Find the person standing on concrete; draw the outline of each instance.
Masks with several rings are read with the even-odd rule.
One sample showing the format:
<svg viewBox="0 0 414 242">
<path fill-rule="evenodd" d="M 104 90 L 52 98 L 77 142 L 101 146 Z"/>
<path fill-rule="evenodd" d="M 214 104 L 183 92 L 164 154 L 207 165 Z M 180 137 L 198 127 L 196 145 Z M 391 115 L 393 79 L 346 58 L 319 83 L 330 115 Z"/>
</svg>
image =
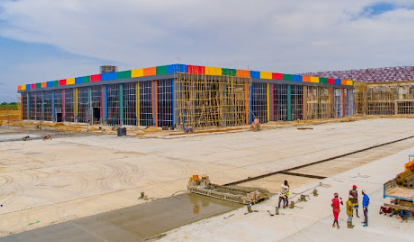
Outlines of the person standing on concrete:
<svg viewBox="0 0 414 242">
<path fill-rule="evenodd" d="M 286 208 L 289 204 L 289 203 L 290 187 L 287 180 L 286 181 L 285 179 L 284 184 L 287 188 L 286 195 L 285 206 Z"/>
<path fill-rule="evenodd" d="M 340 211 L 340 205 L 344 205 L 343 204 L 342 198 L 338 198 L 339 194 L 338 193 L 334 193 L 334 198 L 332 199 L 332 203 L 331 205 L 333 209 L 334 221 L 332 227 L 335 227 L 335 223 L 336 223 L 338 230 L 340 227 L 338 221 L 338 219 Z"/>
<path fill-rule="evenodd" d="M 362 190 L 363 200 L 363 204 L 362 202 L 364 214 L 364 222 L 361 222 L 364 224 L 363 227 L 368 227 L 368 213 L 369 199 L 368 195 L 367 195 L 365 190 Z"/>
<path fill-rule="evenodd" d="M 346 203 L 346 206 L 348 218 L 348 228 L 352 228 L 355 226 L 353 225 L 352 225 L 353 209 L 353 204 L 351 200 L 352 199 L 352 195 L 351 197 L 350 195 Z"/>
<path fill-rule="evenodd" d="M 285 185 L 288 184 L 286 180 L 285 180 L 284 184 L 281 185 L 281 190 L 279 195 L 278 208 L 280 208 L 280 205 L 283 200 L 283 207 L 284 209 L 287 205 L 287 194 L 289 191 L 289 186 Z"/>
<path fill-rule="evenodd" d="M 353 185 L 353 189 L 349 191 L 349 195 L 352 196 L 351 202 L 353 203 L 353 207 L 355 210 L 356 217 L 359 218 L 358 211 L 359 205 L 358 201 L 358 197 L 357 186 L 355 185 Z"/>
</svg>

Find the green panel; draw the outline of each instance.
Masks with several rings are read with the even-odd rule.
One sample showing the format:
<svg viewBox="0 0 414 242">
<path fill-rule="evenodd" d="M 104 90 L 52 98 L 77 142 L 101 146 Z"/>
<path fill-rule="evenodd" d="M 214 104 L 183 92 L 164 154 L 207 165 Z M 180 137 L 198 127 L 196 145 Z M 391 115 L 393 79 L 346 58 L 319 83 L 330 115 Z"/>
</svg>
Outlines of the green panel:
<svg viewBox="0 0 414 242">
<path fill-rule="evenodd" d="M 292 107 L 291 90 L 291 85 L 287 85 L 287 121 L 292 121 Z"/>
<path fill-rule="evenodd" d="M 84 76 L 83 78 L 82 76 L 83 83 L 89 83 L 90 81 L 90 76 Z"/>
<path fill-rule="evenodd" d="M 58 87 L 59 86 L 59 82 L 60 81 L 56 80 L 54 81 L 53 82 L 53 87 Z"/>
<path fill-rule="evenodd" d="M 40 89 L 41 87 L 41 83 L 36 83 L 36 89 Z"/>
<path fill-rule="evenodd" d="M 157 66 L 156 69 L 156 75 L 164 74 L 168 74 L 168 66 L 164 65 L 166 66 Z"/>
<path fill-rule="evenodd" d="M 319 81 L 321 83 L 327 84 L 328 83 L 328 79 L 326 78 L 321 78 L 320 76 Z"/>
<path fill-rule="evenodd" d="M 117 79 L 124 79 L 131 78 L 131 71 L 124 71 L 120 72 L 117 72 Z"/>
<path fill-rule="evenodd" d="M 236 71 L 237 73 L 236 69 L 229 69 L 223 68 L 222 71 L 222 75 L 227 76 L 236 76 Z"/>
<path fill-rule="evenodd" d="M 283 80 L 288 81 L 293 81 L 293 75 L 289 74 L 283 74 Z"/>
</svg>

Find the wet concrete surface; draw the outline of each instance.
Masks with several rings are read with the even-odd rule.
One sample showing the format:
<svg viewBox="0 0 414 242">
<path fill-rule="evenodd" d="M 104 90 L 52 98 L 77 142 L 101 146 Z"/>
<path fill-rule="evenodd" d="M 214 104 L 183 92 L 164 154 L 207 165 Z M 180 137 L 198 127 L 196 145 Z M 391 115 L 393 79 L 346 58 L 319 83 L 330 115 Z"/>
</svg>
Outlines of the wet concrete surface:
<svg viewBox="0 0 414 242">
<path fill-rule="evenodd" d="M 84 241 L 93 242 L 133 242 L 142 241 L 156 237 L 169 230 L 207 218 L 221 214 L 241 207 L 241 205 L 194 194 L 184 194 L 176 196 L 122 209 L 112 211 L 59 224 L 53 225 L 6 237 L 0 239 L 1 242 L 53 242 L 57 241 L 62 242 Z"/>
</svg>

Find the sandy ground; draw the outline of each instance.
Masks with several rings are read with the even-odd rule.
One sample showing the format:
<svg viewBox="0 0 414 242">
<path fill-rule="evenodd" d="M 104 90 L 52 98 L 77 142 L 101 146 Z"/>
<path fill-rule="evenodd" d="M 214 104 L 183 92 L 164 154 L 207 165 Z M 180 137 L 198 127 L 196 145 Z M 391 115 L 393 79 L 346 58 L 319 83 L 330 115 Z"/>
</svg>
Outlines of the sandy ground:
<svg viewBox="0 0 414 242">
<path fill-rule="evenodd" d="M 246 208 L 242 208 L 223 215 L 197 222 L 171 231 L 159 241 L 287 241 L 371 241 L 413 241 L 414 235 L 413 225 L 414 221 L 412 217 L 405 223 L 401 223 L 399 219 L 387 217 L 378 213 L 381 205 L 390 200 L 382 198 L 382 184 L 395 177 L 397 173 L 401 172 L 409 154 L 414 154 L 414 147 L 399 153 L 379 159 L 373 162 L 320 181 L 328 187 L 318 187 L 319 181 L 293 190 L 291 198 L 295 201 L 299 198 L 295 194 L 300 193 L 311 196 L 309 201 L 298 203 L 296 209 L 281 209 L 281 215 L 271 217 L 266 210 L 274 211 L 277 200 L 277 196 L 252 208 L 259 212 L 245 215 Z M 369 214 L 369 226 L 365 228 L 361 224 L 363 217 L 360 210 L 360 218 L 353 217 L 354 229 L 347 229 L 347 217 L 343 206 L 339 219 L 340 229 L 332 228 L 333 215 L 330 205 L 334 192 L 338 192 L 346 201 L 346 196 L 354 183 L 359 187 L 359 191 L 365 189 L 370 197 Z M 311 193 L 314 187 L 318 188 L 319 196 L 314 198 Z"/>
<path fill-rule="evenodd" d="M 194 174 L 209 175 L 214 183 L 223 184 L 289 168 L 414 135 L 414 119 L 374 119 L 354 122 L 314 125 L 312 130 L 298 130 L 294 128 L 275 129 L 258 132 L 242 132 L 225 134 L 143 139 L 132 137 L 121 137 L 96 135 L 76 137 L 64 137 L 46 141 L 36 140 L 25 142 L 0 142 L 0 202 L 3 206 L 0 210 L 0 236 L 4 236 L 86 216 L 97 214 L 142 203 L 138 198 L 142 190 L 151 198 L 163 198 L 186 189 L 188 178 Z M 27 225 L 36 221 L 41 221 L 33 225 Z"/>
</svg>

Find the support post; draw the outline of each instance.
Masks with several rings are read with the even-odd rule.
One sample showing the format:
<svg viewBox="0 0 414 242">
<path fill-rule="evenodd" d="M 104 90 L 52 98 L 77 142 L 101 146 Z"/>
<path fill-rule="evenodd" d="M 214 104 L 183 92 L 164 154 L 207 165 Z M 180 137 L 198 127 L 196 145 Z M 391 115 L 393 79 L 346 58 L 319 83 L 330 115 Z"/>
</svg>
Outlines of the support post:
<svg viewBox="0 0 414 242">
<path fill-rule="evenodd" d="M 287 121 L 292 121 L 292 103 L 291 92 L 292 94 L 291 89 L 291 85 L 287 85 Z"/>
<path fill-rule="evenodd" d="M 56 118 L 55 107 L 55 91 L 52 91 L 51 94 L 51 101 L 52 111 L 51 109 L 52 113 L 52 121 L 55 122 L 56 122 Z"/>
<path fill-rule="evenodd" d="M 137 126 L 140 126 L 140 82 L 137 82 L 136 85 L 136 112 Z"/>
<path fill-rule="evenodd" d="M 307 86 L 303 86 L 303 91 L 302 96 L 303 104 L 302 108 L 303 112 L 303 120 L 307 120 L 307 97 L 308 95 Z"/>
<path fill-rule="evenodd" d="M 124 125 L 124 97 L 123 88 L 123 84 L 121 84 L 123 83 L 119 84 L 119 112 L 120 124 L 121 126 Z"/>
<path fill-rule="evenodd" d="M 103 104 L 102 102 L 103 108 L 103 117 L 102 117 L 104 125 L 105 124 L 107 124 L 108 110 L 108 100 L 107 89 L 107 85 L 103 85 L 102 92 L 103 100 L 102 98 Z"/>
</svg>

